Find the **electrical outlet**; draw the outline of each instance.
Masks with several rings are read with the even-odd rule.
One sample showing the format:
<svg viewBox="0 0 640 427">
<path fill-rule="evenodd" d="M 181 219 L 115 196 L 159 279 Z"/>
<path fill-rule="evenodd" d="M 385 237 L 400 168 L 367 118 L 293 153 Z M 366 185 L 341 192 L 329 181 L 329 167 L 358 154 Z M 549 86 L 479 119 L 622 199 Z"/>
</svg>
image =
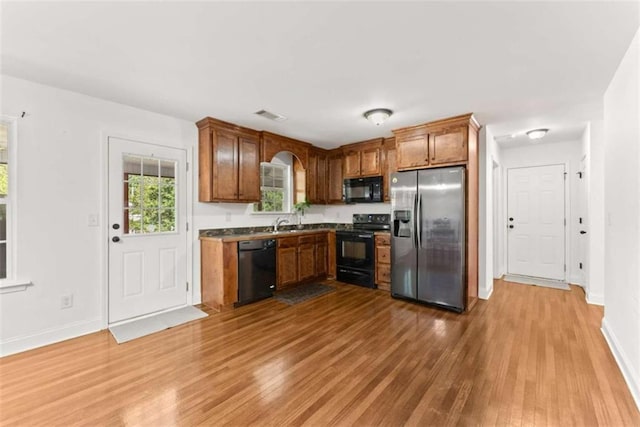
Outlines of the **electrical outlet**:
<svg viewBox="0 0 640 427">
<path fill-rule="evenodd" d="M 67 309 L 72 307 L 73 305 L 73 294 L 67 294 L 61 296 L 61 309 Z"/>
</svg>

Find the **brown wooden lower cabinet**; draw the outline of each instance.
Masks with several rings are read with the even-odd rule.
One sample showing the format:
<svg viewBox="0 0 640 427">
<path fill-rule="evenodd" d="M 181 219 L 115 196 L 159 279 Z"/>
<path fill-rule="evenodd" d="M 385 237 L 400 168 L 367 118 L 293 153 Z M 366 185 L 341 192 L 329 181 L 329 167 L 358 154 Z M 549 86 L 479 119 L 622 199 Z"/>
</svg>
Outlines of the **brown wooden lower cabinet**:
<svg viewBox="0 0 640 427">
<path fill-rule="evenodd" d="M 298 282 L 306 281 L 315 277 L 315 266 L 316 262 L 315 255 L 315 236 L 311 235 L 312 236 L 303 236 L 299 237 L 298 250 Z"/>
<path fill-rule="evenodd" d="M 206 240 L 201 240 L 201 283 L 202 303 L 207 306 L 217 310 L 221 310 L 233 307 L 233 303 L 237 301 L 238 285 L 238 259 L 237 242 L 225 242 L 219 239 L 208 239 Z"/>
<path fill-rule="evenodd" d="M 379 289 L 390 291 L 391 271 L 391 266 L 390 262 L 391 258 L 390 245 L 390 233 L 381 233 L 375 235 L 375 253 L 376 261 L 375 282 Z"/>
<path fill-rule="evenodd" d="M 277 253 L 278 275 L 277 289 L 281 290 L 295 286 L 298 284 L 315 279 L 325 279 L 328 275 L 329 256 L 328 245 L 328 232 L 292 237 L 278 238 L 278 249 Z"/>
<path fill-rule="evenodd" d="M 316 233 L 308 233 L 298 236 L 277 236 L 276 266 L 277 270 L 277 290 L 286 289 L 311 280 L 323 280 L 327 278 L 329 272 L 331 251 L 329 251 L 328 243 L 332 234 L 335 238 L 335 232 L 324 231 Z M 201 243 L 201 281 L 202 303 L 207 306 L 217 310 L 223 310 L 232 308 L 238 297 L 238 242 L 214 238 L 202 238 Z"/>
<path fill-rule="evenodd" d="M 328 233 L 324 233 L 322 234 L 316 235 L 315 248 L 315 273 L 316 277 L 321 278 L 325 278 L 328 274 Z"/>
<path fill-rule="evenodd" d="M 297 237 L 292 237 L 290 238 L 282 238 L 278 239 L 277 256 L 277 289 L 281 289 L 286 288 L 295 284 L 298 282 L 298 241 Z"/>
</svg>

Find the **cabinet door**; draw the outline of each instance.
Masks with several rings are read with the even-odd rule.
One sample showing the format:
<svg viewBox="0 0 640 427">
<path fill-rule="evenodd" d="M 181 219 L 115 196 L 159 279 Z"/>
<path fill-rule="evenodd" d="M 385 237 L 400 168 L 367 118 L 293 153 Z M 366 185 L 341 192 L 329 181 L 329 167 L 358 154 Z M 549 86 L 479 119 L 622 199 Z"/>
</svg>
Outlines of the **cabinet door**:
<svg viewBox="0 0 640 427">
<path fill-rule="evenodd" d="M 316 243 L 315 252 L 315 276 L 325 278 L 328 273 L 328 246 L 326 242 L 321 243 Z"/>
<path fill-rule="evenodd" d="M 386 153 L 386 166 L 384 175 L 383 179 L 384 183 L 384 200 L 389 202 L 390 198 L 390 178 L 391 174 L 397 171 L 396 160 L 396 152 L 395 148 L 393 149 L 389 149 Z"/>
<path fill-rule="evenodd" d="M 431 157 L 430 164 L 438 164 L 458 162 L 463 162 L 467 160 L 467 126 L 458 127 L 430 133 L 429 136 L 429 152 Z"/>
<path fill-rule="evenodd" d="M 306 198 L 313 204 L 318 204 L 318 199 L 317 184 L 318 178 L 317 174 L 318 162 L 319 157 L 317 153 L 310 151 L 308 158 L 308 166 L 306 170 L 306 178 L 305 182 L 306 188 Z"/>
<path fill-rule="evenodd" d="M 344 178 L 355 178 L 360 177 L 361 173 L 361 155 L 360 151 L 350 151 L 345 153 L 344 160 Z"/>
<path fill-rule="evenodd" d="M 319 155 L 317 160 L 316 175 L 316 180 L 313 184 L 315 185 L 316 189 L 316 193 L 317 203 L 322 204 L 326 204 L 328 200 L 327 193 L 327 156 L 323 154 Z"/>
<path fill-rule="evenodd" d="M 361 151 L 360 166 L 360 175 L 365 176 L 380 175 L 381 171 L 380 162 L 380 148 L 369 148 Z"/>
<path fill-rule="evenodd" d="M 315 245 L 311 243 L 305 243 L 307 244 L 300 245 L 298 249 L 298 281 L 302 281 L 313 278 L 315 275 Z"/>
<path fill-rule="evenodd" d="M 329 203 L 343 203 L 343 164 L 342 157 L 338 156 L 333 157 L 329 158 L 329 163 L 328 168 L 329 172 L 328 183 L 329 186 L 328 191 L 328 198 Z"/>
<path fill-rule="evenodd" d="M 234 133 L 217 130 L 213 130 L 213 190 L 214 188 L 212 200 L 226 200 L 233 201 L 238 199 L 238 181 L 237 137 Z"/>
<path fill-rule="evenodd" d="M 401 134 L 396 134 L 396 144 L 397 166 L 398 170 L 405 169 L 409 169 L 423 167 L 429 165 L 428 148 L 428 134 L 425 132 L 411 132 L 413 133 Z"/>
<path fill-rule="evenodd" d="M 238 200 L 250 202 L 259 202 L 261 198 L 260 189 L 260 159 L 259 140 L 243 136 L 238 137 L 239 154 L 238 163 Z"/>
<path fill-rule="evenodd" d="M 285 248 L 278 248 L 277 254 L 278 274 L 278 282 L 277 286 L 279 289 L 288 287 L 297 283 L 298 274 L 297 270 L 298 262 L 298 251 L 297 247 L 289 247 Z"/>
</svg>

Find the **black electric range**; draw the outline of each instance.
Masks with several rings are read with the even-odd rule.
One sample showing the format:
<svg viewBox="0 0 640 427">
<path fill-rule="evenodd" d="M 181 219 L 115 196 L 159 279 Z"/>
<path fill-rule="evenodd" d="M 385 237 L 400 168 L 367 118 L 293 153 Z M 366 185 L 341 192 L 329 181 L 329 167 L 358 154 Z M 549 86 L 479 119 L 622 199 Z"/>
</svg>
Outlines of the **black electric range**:
<svg viewBox="0 0 640 427">
<path fill-rule="evenodd" d="M 370 288 L 375 288 L 375 248 L 374 231 L 390 230 L 390 214 L 353 214 L 353 230 L 341 230 L 336 232 L 336 250 L 337 280 Z"/>
</svg>

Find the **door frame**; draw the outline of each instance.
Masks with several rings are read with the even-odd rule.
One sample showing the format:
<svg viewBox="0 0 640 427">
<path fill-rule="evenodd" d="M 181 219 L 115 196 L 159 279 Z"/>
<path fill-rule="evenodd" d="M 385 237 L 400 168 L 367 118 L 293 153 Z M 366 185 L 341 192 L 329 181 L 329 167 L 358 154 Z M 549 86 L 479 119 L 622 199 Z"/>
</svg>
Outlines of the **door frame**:
<svg viewBox="0 0 640 427">
<path fill-rule="evenodd" d="M 538 167 L 564 165 L 564 215 L 565 219 L 564 236 L 564 262 L 566 269 L 564 272 L 564 281 L 568 283 L 571 276 L 570 256 L 571 256 L 569 236 L 571 236 L 572 222 L 570 219 L 572 215 L 571 208 L 571 204 L 570 179 L 567 178 L 571 171 L 569 162 L 560 162 L 544 163 L 522 164 L 503 166 L 503 178 L 502 185 L 504 196 L 502 206 L 505 214 L 500 234 L 501 237 L 505 243 L 503 260 L 505 268 L 505 274 L 509 274 L 508 262 L 509 248 L 507 229 L 508 203 L 508 173 L 509 169 L 516 169 Z"/>
<path fill-rule="evenodd" d="M 108 192 L 109 170 L 109 138 L 116 138 L 129 141 L 185 151 L 186 155 L 186 217 L 188 228 L 186 235 L 186 273 L 189 286 L 186 298 L 186 305 L 193 305 L 194 301 L 193 260 L 193 154 L 193 147 L 178 147 L 167 141 L 161 141 L 152 137 L 109 131 L 100 131 L 100 138 L 100 203 L 99 232 L 102 242 L 100 246 L 100 300 L 101 312 L 100 317 L 101 329 L 107 329 L 109 325 L 108 308 L 109 296 L 109 227 L 108 220 L 109 196 Z M 134 318 L 136 319 L 148 317 L 147 315 Z M 126 320 L 118 323 L 126 323 Z"/>
</svg>

